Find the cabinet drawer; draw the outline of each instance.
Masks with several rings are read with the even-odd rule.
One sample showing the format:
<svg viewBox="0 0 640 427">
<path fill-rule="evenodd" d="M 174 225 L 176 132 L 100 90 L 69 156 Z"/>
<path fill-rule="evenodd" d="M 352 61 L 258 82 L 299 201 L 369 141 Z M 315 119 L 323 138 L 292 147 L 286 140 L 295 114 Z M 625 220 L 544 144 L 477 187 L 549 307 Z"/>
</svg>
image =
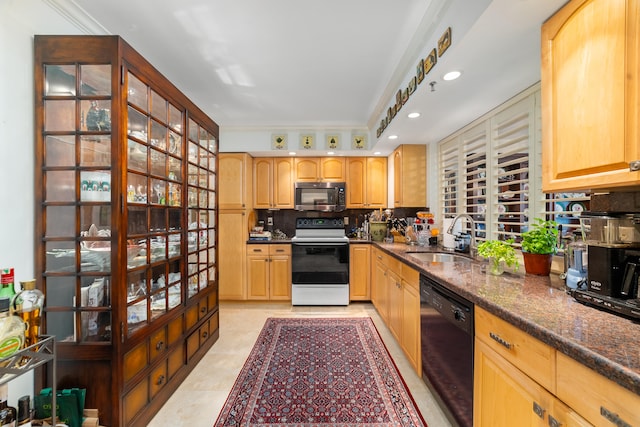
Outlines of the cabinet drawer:
<svg viewBox="0 0 640 427">
<path fill-rule="evenodd" d="M 207 297 L 208 303 L 208 307 L 209 313 L 213 311 L 217 308 L 218 304 L 218 294 L 215 290 L 214 292 L 210 292 Z"/>
<path fill-rule="evenodd" d="M 640 426 L 640 397 L 629 390 L 617 384 L 562 353 L 558 352 L 557 357 L 557 396 L 571 407 L 588 421 L 596 426 L 606 426 L 619 425 Z"/>
<path fill-rule="evenodd" d="M 167 360 L 168 364 L 168 375 L 169 379 L 173 378 L 176 373 L 185 365 L 184 346 L 180 346 L 172 350 Z"/>
<path fill-rule="evenodd" d="M 201 320 L 207 316 L 208 312 L 208 302 L 206 298 L 203 298 L 199 301 L 198 306 L 198 320 Z"/>
<path fill-rule="evenodd" d="M 182 317 L 180 316 L 169 323 L 168 328 L 168 342 L 170 346 L 177 342 L 182 338 L 183 330 L 182 321 Z"/>
<path fill-rule="evenodd" d="M 149 379 L 149 384 L 150 398 L 153 399 L 158 392 L 168 383 L 168 377 L 167 362 L 165 359 L 158 367 L 151 372 Z"/>
<path fill-rule="evenodd" d="M 199 312 L 199 305 L 195 305 L 190 307 L 186 310 L 185 317 L 185 330 L 189 330 L 198 322 L 199 318 L 198 314 Z"/>
<path fill-rule="evenodd" d="M 130 421 L 148 404 L 148 379 L 142 381 L 124 397 L 124 416 L 125 424 L 129 425 Z"/>
<path fill-rule="evenodd" d="M 199 348 L 200 346 L 200 330 L 197 330 L 188 337 L 186 341 L 186 353 L 187 361 L 190 361 Z"/>
<path fill-rule="evenodd" d="M 163 328 L 151 335 L 150 340 L 150 361 L 154 361 L 167 350 L 167 332 L 166 328 Z"/>
<path fill-rule="evenodd" d="M 419 290 L 419 271 L 418 271 L 411 267 L 406 264 L 402 263 L 401 268 L 401 276 L 404 281 L 413 288 L 417 291 Z"/>
<path fill-rule="evenodd" d="M 555 393 L 555 350 L 542 342 L 503 320 L 476 306 L 475 311 L 475 331 L 476 337 L 484 342 L 491 348 L 515 366 L 548 390 Z"/>
<path fill-rule="evenodd" d="M 123 377 L 125 382 L 128 381 L 147 366 L 147 362 L 148 346 L 146 341 L 145 341 L 126 353 L 123 360 Z"/>
<path fill-rule="evenodd" d="M 276 244 L 272 245 L 269 245 L 269 254 L 273 256 L 274 255 L 291 255 L 291 246 L 286 244 Z"/>
<path fill-rule="evenodd" d="M 261 244 L 259 245 L 247 245 L 247 255 L 265 255 L 265 256 L 269 254 L 269 247 L 270 245 L 265 244 Z"/>
</svg>

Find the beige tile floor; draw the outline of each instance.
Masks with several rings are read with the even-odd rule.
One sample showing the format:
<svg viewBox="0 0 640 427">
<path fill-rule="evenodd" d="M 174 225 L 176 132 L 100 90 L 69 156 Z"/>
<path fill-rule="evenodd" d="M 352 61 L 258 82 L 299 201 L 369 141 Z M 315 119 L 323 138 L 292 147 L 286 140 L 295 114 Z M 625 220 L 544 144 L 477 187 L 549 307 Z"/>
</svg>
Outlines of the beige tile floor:
<svg viewBox="0 0 640 427">
<path fill-rule="evenodd" d="M 212 427 L 229 393 L 265 322 L 268 317 L 335 317 L 370 316 L 374 322 L 429 427 L 451 427 L 432 395 L 419 376 L 415 373 L 393 337 L 371 304 L 367 303 L 353 303 L 345 307 L 303 307 L 282 303 L 235 303 L 223 302 L 220 306 L 220 336 L 218 340 L 152 420 L 148 427 L 165 427 L 169 425 L 176 427 Z"/>
</svg>

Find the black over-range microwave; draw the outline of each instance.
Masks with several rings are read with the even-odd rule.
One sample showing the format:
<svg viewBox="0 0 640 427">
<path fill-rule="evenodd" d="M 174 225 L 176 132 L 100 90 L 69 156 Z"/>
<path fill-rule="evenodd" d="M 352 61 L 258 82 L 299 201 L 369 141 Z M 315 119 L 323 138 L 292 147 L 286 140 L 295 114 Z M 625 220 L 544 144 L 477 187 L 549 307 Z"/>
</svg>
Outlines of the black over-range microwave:
<svg viewBox="0 0 640 427">
<path fill-rule="evenodd" d="M 346 186 L 345 182 L 296 182 L 294 185 L 295 199 L 295 209 L 301 211 L 339 212 L 346 209 Z"/>
</svg>

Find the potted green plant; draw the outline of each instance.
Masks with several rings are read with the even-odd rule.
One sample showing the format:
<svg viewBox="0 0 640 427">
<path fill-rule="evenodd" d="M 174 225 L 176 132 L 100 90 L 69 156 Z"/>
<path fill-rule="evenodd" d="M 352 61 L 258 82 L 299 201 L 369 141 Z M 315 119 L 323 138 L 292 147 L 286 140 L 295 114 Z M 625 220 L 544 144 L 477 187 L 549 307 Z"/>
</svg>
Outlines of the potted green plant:
<svg viewBox="0 0 640 427">
<path fill-rule="evenodd" d="M 512 238 L 507 240 L 487 240 L 480 243 L 477 248 L 478 255 L 489 259 L 489 274 L 498 275 L 502 274 L 504 270 L 503 265 L 504 264 L 517 270 L 519 267 L 515 249 L 512 245 L 514 241 Z"/>
<path fill-rule="evenodd" d="M 528 230 L 522 233 L 522 241 L 521 243 L 525 268 L 526 273 L 536 275 L 549 275 L 552 261 L 552 256 L 557 253 L 558 223 L 552 220 L 544 220 L 540 218 L 535 218 Z"/>
</svg>

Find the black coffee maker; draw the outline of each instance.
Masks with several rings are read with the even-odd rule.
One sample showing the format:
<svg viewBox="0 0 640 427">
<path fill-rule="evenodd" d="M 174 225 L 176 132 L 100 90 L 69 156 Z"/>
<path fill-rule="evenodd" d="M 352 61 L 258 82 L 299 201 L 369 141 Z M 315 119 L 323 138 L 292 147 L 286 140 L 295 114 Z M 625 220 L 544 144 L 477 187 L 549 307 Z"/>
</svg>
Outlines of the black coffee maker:
<svg viewBox="0 0 640 427">
<path fill-rule="evenodd" d="M 584 212 L 581 216 L 581 221 L 589 223 L 589 231 L 587 240 L 588 250 L 588 268 L 586 285 L 570 292 L 578 301 L 625 316 L 640 319 L 640 294 L 640 213 L 602 212 Z"/>
</svg>

